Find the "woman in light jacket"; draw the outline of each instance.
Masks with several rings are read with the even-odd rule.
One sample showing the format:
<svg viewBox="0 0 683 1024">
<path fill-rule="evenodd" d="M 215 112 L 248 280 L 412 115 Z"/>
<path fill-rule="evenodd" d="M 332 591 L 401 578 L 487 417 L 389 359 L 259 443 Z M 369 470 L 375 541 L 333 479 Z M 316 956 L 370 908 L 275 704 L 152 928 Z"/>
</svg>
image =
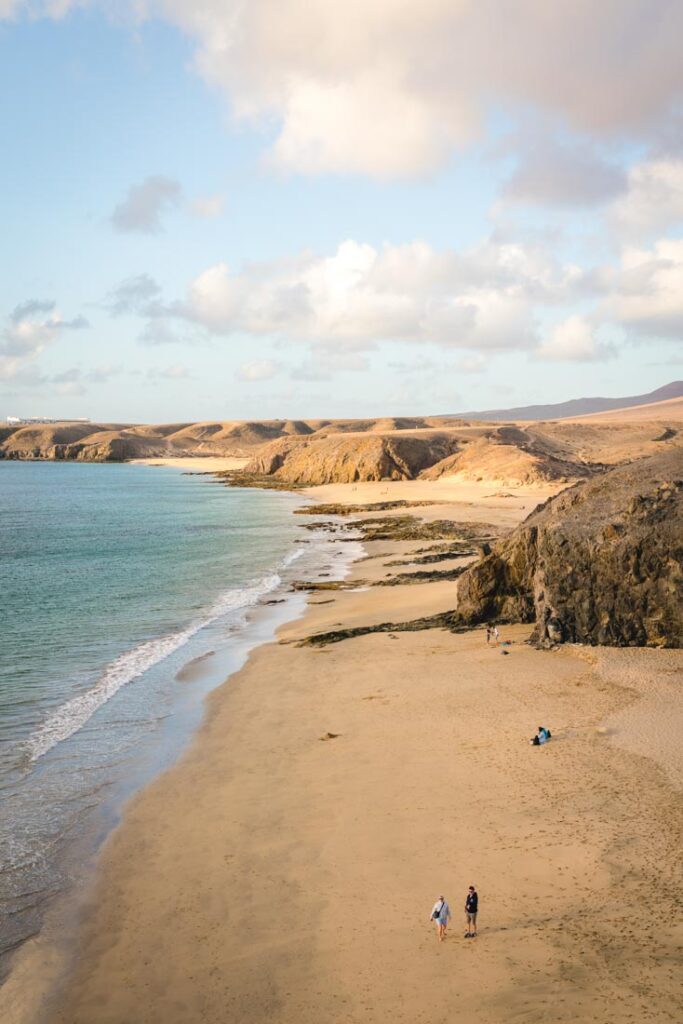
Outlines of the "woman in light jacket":
<svg viewBox="0 0 683 1024">
<path fill-rule="evenodd" d="M 446 931 L 448 921 L 451 917 L 450 909 L 444 897 L 440 896 L 435 903 L 431 913 L 430 918 L 437 925 L 437 933 L 439 941 L 443 941 Z"/>
</svg>

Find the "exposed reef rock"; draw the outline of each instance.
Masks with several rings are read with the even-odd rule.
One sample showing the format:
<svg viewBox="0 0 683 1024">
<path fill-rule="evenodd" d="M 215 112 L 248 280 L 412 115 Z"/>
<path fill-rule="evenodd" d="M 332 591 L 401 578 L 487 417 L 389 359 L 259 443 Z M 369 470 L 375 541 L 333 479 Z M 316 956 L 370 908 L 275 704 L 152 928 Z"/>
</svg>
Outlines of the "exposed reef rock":
<svg viewBox="0 0 683 1024">
<path fill-rule="evenodd" d="M 231 470 L 227 471 L 220 471 L 211 474 L 228 486 L 232 487 L 287 491 L 296 491 L 304 485 L 290 483 L 273 476 L 259 473 L 248 473 L 242 470 Z"/>
<path fill-rule="evenodd" d="M 362 512 L 373 512 L 390 510 L 402 508 L 431 506 L 443 503 L 435 500 L 395 500 L 361 504 L 340 504 L 336 503 L 307 505 L 294 510 L 294 514 L 303 515 L 333 515 L 345 517 Z"/>
<path fill-rule="evenodd" d="M 419 584 L 434 582 L 444 582 L 457 579 L 466 569 L 465 565 L 443 570 L 423 570 L 389 575 L 383 579 L 374 581 L 373 586 L 393 586 Z"/>
<path fill-rule="evenodd" d="M 537 508 L 510 536 L 494 545 L 490 554 L 463 573 L 457 583 L 457 612 L 453 623 L 473 625 L 488 620 L 537 623 L 535 638 L 542 643 L 567 641 L 618 646 L 683 647 L 683 456 L 677 449 L 615 469 L 574 486 Z"/>
<path fill-rule="evenodd" d="M 294 641 L 288 640 L 280 640 L 280 644 L 293 643 L 298 647 L 323 647 L 349 639 L 375 633 L 388 633 L 411 632 L 442 628 L 455 632 L 462 632 L 468 627 L 461 627 L 454 623 L 454 612 L 443 612 L 427 617 L 400 622 L 389 622 L 329 631 L 311 635 Z"/>
<path fill-rule="evenodd" d="M 480 540 L 485 537 L 491 538 L 499 535 L 498 530 L 489 524 L 443 520 L 425 521 L 410 515 L 371 518 L 342 523 L 331 522 L 302 524 L 306 530 L 324 530 L 337 533 L 350 533 L 349 540 L 359 538 L 364 541 L 433 541 L 444 540 L 469 542 L 468 546 L 475 540 Z M 452 550 L 456 545 L 452 544 L 447 546 Z"/>
<path fill-rule="evenodd" d="M 425 565 L 438 563 L 449 560 L 461 559 L 465 557 L 473 556 L 478 553 L 462 542 L 454 546 L 453 550 L 441 552 L 437 551 L 435 553 L 400 559 L 386 562 L 386 567 L 394 567 L 410 565 Z"/>
</svg>

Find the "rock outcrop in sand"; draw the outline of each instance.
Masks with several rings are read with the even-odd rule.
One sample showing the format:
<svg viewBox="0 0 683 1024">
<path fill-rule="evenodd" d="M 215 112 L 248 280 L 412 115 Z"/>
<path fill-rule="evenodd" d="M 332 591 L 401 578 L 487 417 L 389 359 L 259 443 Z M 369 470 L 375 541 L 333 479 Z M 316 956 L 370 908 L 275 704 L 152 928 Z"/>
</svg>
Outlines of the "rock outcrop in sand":
<svg viewBox="0 0 683 1024">
<path fill-rule="evenodd" d="M 509 537 L 497 543 L 491 552 L 461 576 L 457 584 L 457 621 L 472 624 L 494 620 L 506 622 L 536 622 L 536 639 L 554 642 L 570 641 L 601 645 L 683 647 L 683 455 L 675 450 L 622 466 L 570 488 L 538 508 Z"/>
</svg>

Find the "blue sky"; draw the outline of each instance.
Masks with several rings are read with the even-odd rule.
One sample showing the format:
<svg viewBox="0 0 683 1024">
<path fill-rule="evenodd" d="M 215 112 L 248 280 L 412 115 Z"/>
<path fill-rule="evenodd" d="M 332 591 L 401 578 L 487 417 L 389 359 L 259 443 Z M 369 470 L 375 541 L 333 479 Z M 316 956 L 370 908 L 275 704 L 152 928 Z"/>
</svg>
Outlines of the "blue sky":
<svg viewBox="0 0 683 1024">
<path fill-rule="evenodd" d="M 553 19 L 543 18 L 541 0 L 521 0 L 510 40 L 493 29 L 487 3 L 352 1 L 342 10 L 327 0 L 255 0 L 246 9 L 231 0 L 162 0 L 134 5 L 93 2 L 0 0 L 0 87 L 4 272 L 0 277 L 0 413 L 136 421 L 442 413 L 598 394 L 641 393 L 681 376 L 683 312 L 683 170 L 681 118 L 680 5 L 664 2 L 624 5 L 606 0 L 599 19 L 582 3 L 557 3 Z"/>
</svg>

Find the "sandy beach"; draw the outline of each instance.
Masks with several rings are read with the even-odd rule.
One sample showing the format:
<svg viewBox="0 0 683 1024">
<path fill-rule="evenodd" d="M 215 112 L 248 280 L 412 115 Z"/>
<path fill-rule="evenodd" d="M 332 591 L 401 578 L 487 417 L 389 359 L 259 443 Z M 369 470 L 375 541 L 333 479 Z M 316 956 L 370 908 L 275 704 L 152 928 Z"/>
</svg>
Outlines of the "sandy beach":
<svg viewBox="0 0 683 1024">
<path fill-rule="evenodd" d="M 229 1024 L 258 1022 L 360 1024 L 389 1020 L 435 1024 L 455 1018 L 465 1024 L 678 1021 L 683 1017 L 680 754 L 667 723 L 681 714 L 680 652 L 572 647 L 540 652 L 524 644 L 531 629 L 521 625 L 501 630 L 505 646 L 487 645 L 483 630 L 376 633 L 325 646 L 297 646 L 298 640 L 329 629 L 413 618 L 453 608 L 453 584 L 441 581 L 377 587 L 397 559 L 409 563 L 420 542 L 373 542 L 353 570 L 358 589 L 312 593 L 305 618 L 286 625 L 276 642 L 253 651 L 246 667 L 209 698 L 205 724 L 182 760 L 136 797 L 107 843 L 85 908 L 70 970 L 42 1013 L 29 1012 L 27 971 L 11 976 L 4 993 L 6 1019 L 64 1024 Z M 460 489 L 452 482 L 427 488 L 436 505 L 410 510 L 421 516 L 513 525 L 546 495 L 536 490 L 500 498 L 482 485 Z M 316 499 L 354 503 L 395 498 L 391 484 L 314 489 Z M 445 943 L 437 943 L 429 911 L 441 893 L 450 902 L 453 918 Z M 480 894 L 479 935 L 464 940 L 464 898 L 471 883 Z M 539 723 L 551 727 L 554 740 L 542 749 L 527 742 Z M 427 492 L 400 483 L 400 497 L 423 501 Z"/>
<path fill-rule="evenodd" d="M 238 469 L 242 469 L 249 460 L 245 458 L 208 456 L 204 457 L 196 456 L 186 457 L 155 457 L 134 459 L 130 460 L 130 464 L 171 467 L 183 470 L 187 472 L 213 473 Z"/>
</svg>

